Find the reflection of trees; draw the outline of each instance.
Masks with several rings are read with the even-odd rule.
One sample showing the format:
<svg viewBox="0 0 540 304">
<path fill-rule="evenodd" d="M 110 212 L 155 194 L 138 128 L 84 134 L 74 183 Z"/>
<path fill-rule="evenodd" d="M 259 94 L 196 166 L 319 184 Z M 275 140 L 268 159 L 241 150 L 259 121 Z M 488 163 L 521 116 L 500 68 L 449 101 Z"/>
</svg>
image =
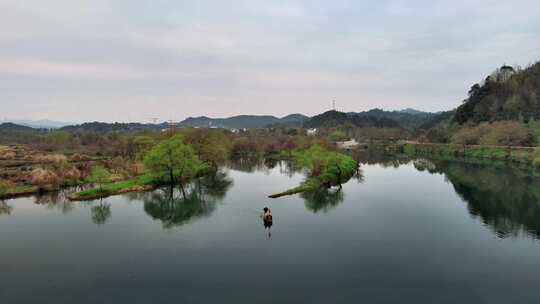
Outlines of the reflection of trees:
<svg viewBox="0 0 540 304">
<path fill-rule="evenodd" d="M 276 167 L 276 165 L 280 162 L 277 160 L 272 158 L 268 158 L 264 160 L 264 164 L 268 169 L 272 169 Z"/>
<path fill-rule="evenodd" d="M 98 225 L 101 225 L 105 223 L 110 219 L 111 215 L 111 213 L 110 204 L 109 204 L 105 202 L 101 201 L 96 205 L 92 207 L 91 208 L 91 218 L 94 223 Z"/>
<path fill-rule="evenodd" d="M 397 168 L 402 165 L 407 164 L 412 160 L 410 157 L 404 156 L 397 157 L 393 155 L 386 154 L 377 149 L 373 150 L 367 149 L 369 150 L 357 151 L 353 154 L 353 158 L 361 164 L 375 165 L 373 164 L 379 165 L 384 168 L 392 167 Z"/>
<path fill-rule="evenodd" d="M 226 172 L 220 170 L 214 173 L 216 174 L 209 175 L 202 177 L 197 180 L 197 184 L 200 195 L 207 195 L 214 199 L 223 199 L 227 192 L 233 184 L 233 180 L 229 178 Z"/>
<path fill-rule="evenodd" d="M 54 209 L 59 210 L 62 214 L 66 214 L 74 209 L 74 203 L 70 201 L 67 197 L 74 190 L 70 189 L 66 189 L 62 190 L 52 192 L 44 193 L 35 196 L 34 204 L 45 205 L 50 209 Z"/>
<path fill-rule="evenodd" d="M 215 210 L 217 202 L 224 198 L 225 194 L 232 185 L 232 181 L 225 172 L 219 171 L 214 175 L 203 177 L 193 182 L 187 190 L 185 196 L 176 189 L 170 188 L 165 188 L 152 192 L 146 193 L 143 198 L 145 212 L 153 218 L 161 221 L 164 228 L 170 228 L 183 225 L 193 220 L 208 216 Z"/>
<path fill-rule="evenodd" d="M 291 161 L 280 161 L 279 164 L 279 169 L 280 173 L 285 175 L 289 177 L 292 177 L 295 173 L 300 171 L 300 169 L 295 167 L 293 162 Z"/>
<path fill-rule="evenodd" d="M 540 239 L 540 180 L 518 169 L 506 168 L 505 169 L 447 162 L 435 162 L 437 168 L 429 171 L 444 173 L 446 177 L 453 185 L 455 190 L 468 204 L 468 209 L 471 215 L 478 217 L 500 237 L 516 236 L 523 232 Z"/>
<path fill-rule="evenodd" d="M 0 215 L 10 215 L 13 209 L 13 207 L 7 204 L 8 203 L 0 199 Z"/>
<path fill-rule="evenodd" d="M 338 189 L 330 189 L 322 188 L 315 191 L 304 192 L 299 195 L 305 200 L 305 208 L 315 213 L 321 211 L 325 213 L 337 207 L 344 199 L 344 195 L 340 188 Z"/>
<path fill-rule="evenodd" d="M 263 162 L 262 159 L 254 157 L 248 157 L 244 158 L 238 158 L 233 160 L 228 163 L 228 167 L 235 170 L 248 173 L 251 173 L 257 170 L 261 169 L 265 167 Z"/>
<path fill-rule="evenodd" d="M 415 159 L 413 162 L 414 167 L 419 171 L 426 171 L 426 170 L 431 172 L 435 170 L 436 170 L 436 166 L 432 161 L 422 158 L 418 158 L 420 159 Z"/>
<path fill-rule="evenodd" d="M 359 166 L 353 176 L 349 177 L 345 180 L 341 180 L 341 184 L 337 184 L 338 188 L 320 188 L 314 191 L 301 192 L 300 196 L 304 199 L 306 209 L 307 209 L 315 213 L 321 211 L 325 213 L 335 208 L 344 201 L 344 194 L 342 190 L 342 184 L 346 183 L 351 179 L 355 179 L 359 183 L 364 183 L 364 176 L 362 171 Z"/>
<path fill-rule="evenodd" d="M 415 169 L 426 172 L 444 174 L 447 180 L 451 182 L 457 194 L 468 204 L 467 208 L 471 215 L 481 219 L 484 224 L 489 227 L 501 238 L 519 235 L 521 233 L 525 233 L 536 238 L 540 238 L 540 179 L 532 176 L 530 172 L 521 169 L 509 167 L 500 167 L 470 164 L 454 161 L 430 160 L 419 158 L 415 159 L 406 157 L 393 157 L 379 153 L 372 153 L 368 151 L 359 156 L 360 162 L 370 164 L 379 164 L 383 166 L 393 166 L 410 163 L 412 159 Z"/>
<path fill-rule="evenodd" d="M 354 174 L 352 178 L 357 180 L 358 183 L 363 183 L 365 179 L 364 180 L 364 175 L 362 170 L 361 169 L 359 165 L 355 174 Z"/>
</svg>

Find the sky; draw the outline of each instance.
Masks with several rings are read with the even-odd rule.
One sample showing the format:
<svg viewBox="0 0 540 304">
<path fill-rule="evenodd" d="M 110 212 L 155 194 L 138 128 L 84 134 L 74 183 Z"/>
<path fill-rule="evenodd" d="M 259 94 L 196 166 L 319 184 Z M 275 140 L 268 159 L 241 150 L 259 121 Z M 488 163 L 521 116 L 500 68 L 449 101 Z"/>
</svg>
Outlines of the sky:
<svg viewBox="0 0 540 304">
<path fill-rule="evenodd" d="M 410 107 L 427 111 L 448 110 L 459 105 L 472 85 L 503 64 L 526 66 L 540 60 L 540 0 L 473 1 L 467 0 L 442 1 L 428 0 L 384 1 L 332 0 L 289 1 L 273 0 L 192 0 L 109 0 L 0 0 L 0 119 L 48 119 L 71 122 L 98 121 L 149 122 L 153 119 L 179 121 L 189 116 L 225 117 L 242 114 L 251 114 L 283 116 L 292 113 L 315 115 L 330 109 L 334 99 L 338 110 L 355 112 L 378 108 L 392 110 Z"/>
</svg>

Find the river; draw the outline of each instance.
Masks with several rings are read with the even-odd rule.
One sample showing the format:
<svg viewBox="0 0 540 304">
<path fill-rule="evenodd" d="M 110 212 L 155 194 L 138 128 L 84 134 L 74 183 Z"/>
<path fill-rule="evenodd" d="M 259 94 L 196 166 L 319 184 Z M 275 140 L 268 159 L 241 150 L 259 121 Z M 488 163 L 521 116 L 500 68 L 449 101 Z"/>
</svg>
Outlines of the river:
<svg viewBox="0 0 540 304">
<path fill-rule="evenodd" d="M 305 176 L 300 172 L 294 172 L 284 163 L 267 164 L 244 162 L 224 168 L 218 176 L 202 180 L 192 185 L 185 198 L 179 190 L 161 189 L 152 192 L 127 194 L 90 202 L 67 202 L 62 193 L 13 199 L 0 203 L 0 303 L 350 303 L 540 303 L 540 180 L 517 169 L 488 167 L 440 161 L 371 160 L 362 163 L 360 174 L 338 189 L 272 199 L 266 196 L 296 186 Z M 264 206 L 271 208 L 274 217 L 273 226 L 265 230 L 260 215 Z"/>
</svg>

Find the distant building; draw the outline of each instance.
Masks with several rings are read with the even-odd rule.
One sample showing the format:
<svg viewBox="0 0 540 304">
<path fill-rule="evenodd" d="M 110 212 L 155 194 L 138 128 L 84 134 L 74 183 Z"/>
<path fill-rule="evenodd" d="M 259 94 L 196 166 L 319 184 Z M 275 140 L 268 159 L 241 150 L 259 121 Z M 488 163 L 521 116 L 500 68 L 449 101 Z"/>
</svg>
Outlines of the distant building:
<svg viewBox="0 0 540 304">
<path fill-rule="evenodd" d="M 497 81 L 500 82 L 505 82 L 509 80 L 511 76 L 515 73 L 515 69 L 512 67 L 507 65 L 503 65 L 500 69 L 498 74 L 497 77 Z"/>
<path fill-rule="evenodd" d="M 312 128 L 307 130 L 307 135 L 310 136 L 314 136 L 316 135 L 318 130 L 316 129 L 318 128 Z"/>
<path fill-rule="evenodd" d="M 336 142 L 337 147 L 341 149 L 348 150 L 354 149 L 355 148 L 359 146 L 359 143 L 354 139 L 347 141 L 340 141 Z"/>
<path fill-rule="evenodd" d="M 249 129 L 245 128 L 236 129 L 238 128 L 233 128 L 229 130 L 232 131 L 230 132 L 237 134 L 243 132 L 247 132 L 247 130 Z"/>
</svg>

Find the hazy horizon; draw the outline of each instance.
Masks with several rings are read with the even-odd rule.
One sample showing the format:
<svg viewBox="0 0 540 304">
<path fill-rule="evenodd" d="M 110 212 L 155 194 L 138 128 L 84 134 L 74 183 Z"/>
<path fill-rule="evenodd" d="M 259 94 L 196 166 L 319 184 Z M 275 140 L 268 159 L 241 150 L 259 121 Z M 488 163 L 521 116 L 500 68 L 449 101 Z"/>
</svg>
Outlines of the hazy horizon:
<svg viewBox="0 0 540 304">
<path fill-rule="evenodd" d="M 136 120 L 130 121 L 107 121 L 99 120 L 77 121 L 61 121 L 53 119 L 46 118 L 40 119 L 29 119 L 7 118 L 0 118 L 0 123 L 13 123 L 17 124 L 40 123 L 53 123 L 67 125 L 76 124 L 97 122 L 114 123 L 145 123 L 156 124 L 167 123 L 171 120 L 164 120 L 158 119 L 156 120 L 153 118 L 146 121 L 140 121 Z M 305 116 L 312 117 L 316 115 L 324 113 L 324 112 L 334 110 L 330 108 L 314 115 L 307 115 L 303 113 L 291 113 L 284 115 L 263 114 L 251 113 L 239 114 L 235 114 L 228 116 L 210 116 L 206 115 L 190 116 L 185 117 L 179 120 L 172 120 L 177 123 L 190 118 L 197 118 L 206 117 L 212 119 L 225 119 L 233 117 L 244 116 L 273 116 L 279 118 L 283 118 L 287 116 L 300 114 Z M 380 109 L 386 111 L 396 111 L 415 110 L 422 111 L 417 109 L 408 107 L 409 108 L 395 109 Z M 376 110 L 381 108 L 373 108 L 364 111 Z M 421 111 L 428 113 L 436 113 L 438 112 Z M 350 113 L 355 111 L 344 111 Z M 337 112 L 342 110 L 336 109 Z"/>
<path fill-rule="evenodd" d="M 540 59 L 540 3 L 536 1 L 454 1 L 450 3 L 426 1 L 333 1 L 264 1 L 260 0 L 219 2 L 206 0 L 183 2 L 168 0 L 149 1 L 59 0 L 35 3 L 23 3 L 13 0 L 0 0 L 0 17 L 3 21 L 0 38 L 0 120 L 48 120 L 78 123 L 90 121 L 151 123 L 152 119 L 179 121 L 191 116 L 225 117 L 248 114 L 281 116 L 296 113 L 312 116 L 331 109 L 333 99 L 341 112 L 358 112 L 376 108 L 395 110 L 410 108 L 433 112 L 449 110 L 459 105 L 470 87 L 503 64 L 526 66 Z"/>
</svg>

